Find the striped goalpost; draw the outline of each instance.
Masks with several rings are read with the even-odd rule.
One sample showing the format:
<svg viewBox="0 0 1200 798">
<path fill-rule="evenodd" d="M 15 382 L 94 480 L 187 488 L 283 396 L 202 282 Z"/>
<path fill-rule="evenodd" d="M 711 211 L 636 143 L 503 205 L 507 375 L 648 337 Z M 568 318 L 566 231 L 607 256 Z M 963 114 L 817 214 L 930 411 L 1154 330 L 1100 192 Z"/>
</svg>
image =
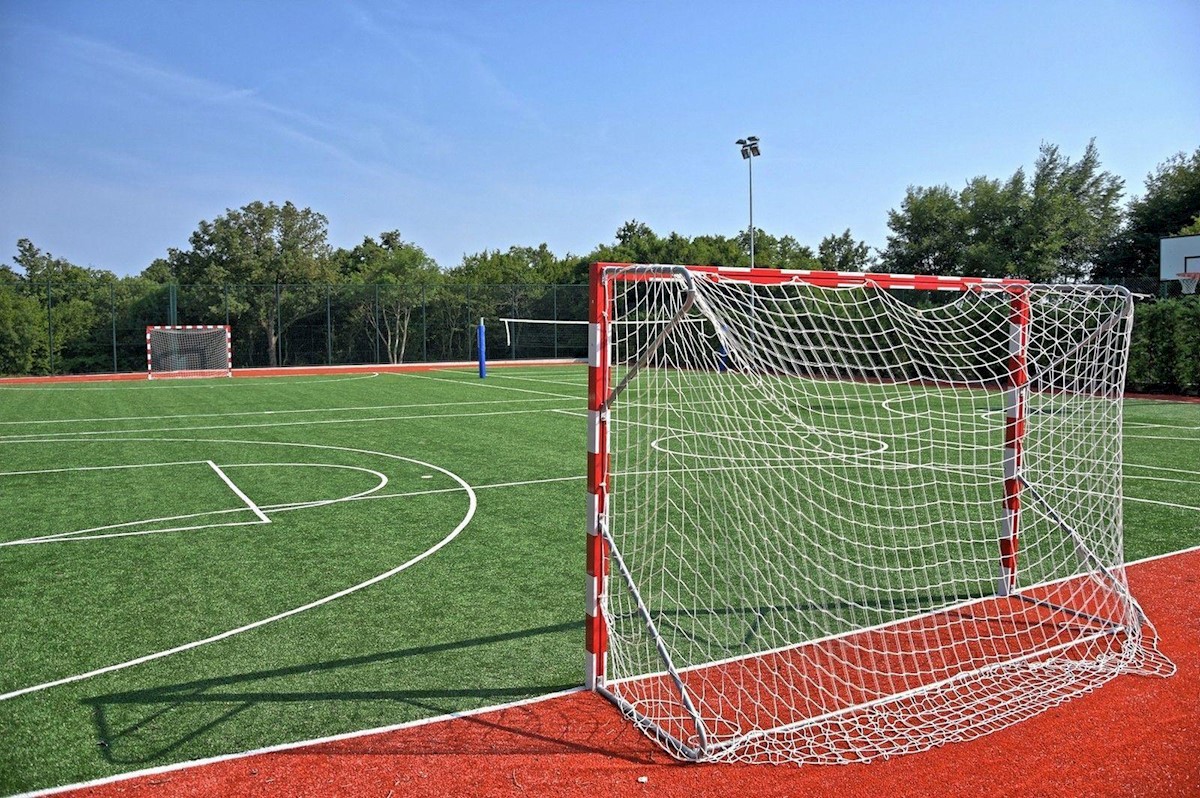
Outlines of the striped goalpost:
<svg viewBox="0 0 1200 798">
<path fill-rule="evenodd" d="M 1123 287 L 1034 285 L 1025 280 L 598 263 L 590 271 L 585 684 L 613 701 L 634 724 L 674 756 L 689 760 L 814 763 L 865 761 L 980 736 L 1020 721 L 1124 673 L 1169 676 L 1175 668 L 1157 649 L 1157 635 L 1127 587 L 1123 565 L 1121 490 L 1121 400 L 1132 319 L 1132 297 Z"/>
<path fill-rule="evenodd" d="M 232 376 L 232 356 L 231 327 L 227 325 L 155 325 L 146 327 L 146 358 L 148 379 L 200 377 Z"/>
</svg>

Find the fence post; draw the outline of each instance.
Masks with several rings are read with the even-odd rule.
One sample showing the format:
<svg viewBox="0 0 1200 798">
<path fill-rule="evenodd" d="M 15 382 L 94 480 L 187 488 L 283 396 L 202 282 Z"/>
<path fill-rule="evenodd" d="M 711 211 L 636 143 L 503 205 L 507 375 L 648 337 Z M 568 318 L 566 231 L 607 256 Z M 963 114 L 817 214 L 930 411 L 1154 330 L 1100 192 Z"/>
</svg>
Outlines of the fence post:
<svg viewBox="0 0 1200 798">
<path fill-rule="evenodd" d="M 50 375 L 54 375 L 54 349 L 53 328 L 52 309 L 53 305 L 52 294 L 52 281 L 50 277 L 47 278 L 47 316 L 48 338 L 48 366 Z"/>
<path fill-rule="evenodd" d="M 115 284 L 110 283 L 110 303 L 112 334 L 113 374 L 118 372 L 117 354 L 116 310 L 115 303 Z"/>
<path fill-rule="evenodd" d="M 177 308 L 177 285 L 173 282 L 169 284 L 168 303 L 168 324 L 173 325 L 178 325 Z"/>
<path fill-rule="evenodd" d="M 275 285 L 275 296 L 276 310 L 275 314 L 276 320 L 276 333 L 277 365 L 283 366 L 283 348 L 282 331 L 281 300 L 282 286 L 278 281 Z"/>
<path fill-rule="evenodd" d="M 510 330 L 510 356 L 512 360 L 517 360 L 517 339 L 516 326 L 514 323 Z M 518 318 L 519 285 L 513 285 L 512 319 Z"/>
<path fill-rule="evenodd" d="M 556 323 L 558 319 L 558 309 L 557 284 L 552 284 L 552 318 Z M 552 325 L 553 333 L 553 356 L 556 360 L 559 356 L 558 331 L 557 323 Z"/>
<path fill-rule="evenodd" d="M 327 332 L 327 365 L 332 365 L 332 336 L 331 313 L 331 285 L 326 285 L 326 310 Z"/>
<path fill-rule="evenodd" d="M 428 362 L 427 343 L 427 302 L 426 287 L 423 283 L 421 293 L 422 301 L 422 362 Z"/>
</svg>

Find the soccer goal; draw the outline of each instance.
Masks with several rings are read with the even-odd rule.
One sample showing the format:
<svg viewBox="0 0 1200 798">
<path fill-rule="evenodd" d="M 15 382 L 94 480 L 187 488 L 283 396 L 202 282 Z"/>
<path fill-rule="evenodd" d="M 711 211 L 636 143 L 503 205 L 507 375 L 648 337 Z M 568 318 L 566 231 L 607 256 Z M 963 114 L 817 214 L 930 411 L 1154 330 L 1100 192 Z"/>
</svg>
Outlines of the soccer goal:
<svg viewBox="0 0 1200 798">
<path fill-rule="evenodd" d="M 1168 676 L 1175 667 L 1157 651 L 1157 634 L 1128 589 L 1122 564 L 1121 401 L 1132 318 L 1132 297 L 1123 287 L 1035 285 L 1019 280 L 596 263 L 590 277 L 586 680 L 672 755 L 689 760 L 828 762 L 864 761 L 976 737 L 1016 723 L 1124 673 Z"/>
<path fill-rule="evenodd" d="M 170 377 L 199 377 L 232 376 L 231 330 L 229 326 L 219 325 L 171 325 L 167 326 L 147 326 L 146 334 L 147 375 L 151 379 Z"/>
</svg>

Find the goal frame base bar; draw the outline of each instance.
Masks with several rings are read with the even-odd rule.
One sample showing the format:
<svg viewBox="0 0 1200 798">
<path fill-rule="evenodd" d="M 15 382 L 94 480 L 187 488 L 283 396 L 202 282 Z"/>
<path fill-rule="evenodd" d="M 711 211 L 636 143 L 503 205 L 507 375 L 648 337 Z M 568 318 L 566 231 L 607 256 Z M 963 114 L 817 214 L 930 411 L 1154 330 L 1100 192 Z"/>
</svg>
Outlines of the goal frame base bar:
<svg viewBox="0 0 1200 798">
<path fill-rule="evenodd" d="M 146 330 L 146 379 L 150 380 L 167 378 L 175 379 L 225 377 L 233 377 L 231 329 L 231 325 L 147 325 Z M 212 331 L 225 331 L 225 361 L 222 366 L 209 369 L 184 369 L 168 371 L 154 371 L 153 363 L 152 333 L 156 331 L 165 332 Z"/>
</svg>

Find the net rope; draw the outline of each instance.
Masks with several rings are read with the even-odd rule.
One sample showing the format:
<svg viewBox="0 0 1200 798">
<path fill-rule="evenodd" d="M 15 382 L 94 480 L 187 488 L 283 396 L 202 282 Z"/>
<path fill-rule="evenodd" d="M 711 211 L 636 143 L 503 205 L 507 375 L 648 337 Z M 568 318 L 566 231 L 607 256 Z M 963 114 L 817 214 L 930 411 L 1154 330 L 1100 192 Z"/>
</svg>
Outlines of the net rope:
<svg viewBox="0 0 1200 798">
<path fill-rule="evenodd" d="M 205 328 L 195 327 L 191 329 L 182 328 L 148 329 L 148 355 L 150 372 L 154 377 L 203 376 L 223 375 L 230 372 L 227 332 L 224 327 Z"/>
<path fill-rule="evenodd" d="M 644 366 L 610 405 L 607 533 L 622 573 L 611 574 L 603 609 L 608 629 L 608 689 L 637 723 L 676 756 L 731 761 L 851 762 L 915 751 L 1001 729 L 1126 673 L 1169 675 L 1174 666 L 1157 652 L 1155 632 L 1128 591 L 1123 568 L 1121 484 L 1121 397 L 1129 340 L 1128 293 L 1109 287 L 1028 287 L 1028 375 L 1016 594 L 997 596 L 1004 500 L 1005 389 L 1010 386 L 1010 289 L 939 294 L 793 284 L 767 286 L 697 277 L 695 306 L 654 352 L 647 348 L 681 307 L 686 293 L 680 280 L 614 278 L 609 336 L 614 385 L 640 360 Z"/>
</svg>

